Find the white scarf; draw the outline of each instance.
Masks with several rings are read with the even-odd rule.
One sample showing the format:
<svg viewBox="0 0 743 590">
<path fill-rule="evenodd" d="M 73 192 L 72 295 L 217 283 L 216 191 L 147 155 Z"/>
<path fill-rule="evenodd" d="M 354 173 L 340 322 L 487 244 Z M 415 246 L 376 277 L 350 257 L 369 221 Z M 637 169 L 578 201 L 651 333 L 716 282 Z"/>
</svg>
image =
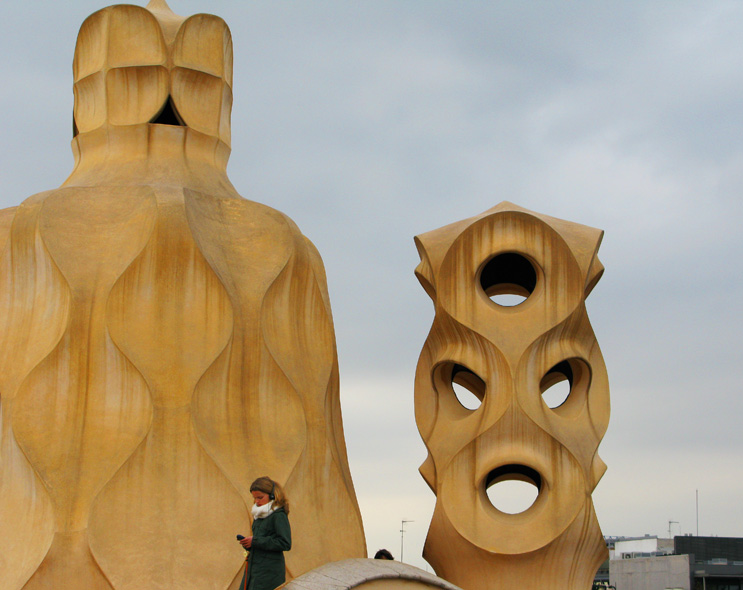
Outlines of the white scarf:
<svg viewBox="0 0 743 590">
<path fill-rule="evenodd" d="M 276 508 L 273 508 L 273 501 L 270 501 L 263 505 L 259 506 L 254 504 L 251 510 L 254 519 L 259 519 L 266 518 L 276 510 Z"/>
</svg>

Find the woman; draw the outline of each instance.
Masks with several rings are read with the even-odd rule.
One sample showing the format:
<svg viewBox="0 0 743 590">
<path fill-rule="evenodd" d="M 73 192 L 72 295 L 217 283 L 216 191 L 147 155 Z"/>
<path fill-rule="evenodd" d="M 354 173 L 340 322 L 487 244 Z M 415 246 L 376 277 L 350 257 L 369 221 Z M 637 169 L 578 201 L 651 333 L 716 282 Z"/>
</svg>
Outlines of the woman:
<svg viewBox="0 0 743 590">
<path fill-rule="evenodd" d="M 289 504 L 281 486 L 266 476 L 257 479 L 250 485 L 250 491 L 254 499 L 252 536 L 240 540 L 240 544 L 249 551 L 246 568 L 240 588 L 244 590 L 273 590 L 285 582 L 285 562 L 283 552 L 291 549 L 291 531 L 288 519 Z"/>
</svg>

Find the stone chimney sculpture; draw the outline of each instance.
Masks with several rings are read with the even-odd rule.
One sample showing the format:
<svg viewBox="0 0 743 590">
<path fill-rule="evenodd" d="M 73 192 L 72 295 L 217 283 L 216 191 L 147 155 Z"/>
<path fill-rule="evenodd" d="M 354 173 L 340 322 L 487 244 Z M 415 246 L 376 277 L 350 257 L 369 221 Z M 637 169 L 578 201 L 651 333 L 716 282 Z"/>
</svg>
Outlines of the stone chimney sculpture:
<svg viewBox="0 0 743 590">
<path fill-rule="evenodd" d="M 232 40 L 226 23 L 213 15 L 176 16 L 162 0 L 152 0 L 148 6 L 114 5 L 92 14 L 81 26 L 74 57 L 74 171 L 60 188 L 29 197 L 18 207 L 0 212 L 0 589 L 83 588 L 87 590 L 224 589 L 238 584 L 244 557 L 234 535 L 249 530 L 250 480 L 266 474 L 283 483 L 292 503 L 291 517 L 295 538 L 313 539 L 286 554 L 289 579 L 331 560 L 366 556 L 362 524 L 348 467 L 340 413 L 335 338 L 323 264 L 315 248 L 283 213 L 240 197 L 227 177 L 232 96 Z"/>
<path fill-rule="evenodd" d="M 466 590 L 589 590 L 598 566 L 608 556 L 590 496 L 606 468 L 596 451 L 609 423 L 609 390 L 605 366 L 586 312 L 585 300 L 604 271 L 597 257 L 602 231 L 531 212 L 505 201 L 485 213 L 416 237 L 421 262 L 415 273 L 435 305 L 435 318 L 418 363 L 415 388 L 416 421 L 429 454 L 420 472 L 438 498 L 423 553 L 438 575 Z M 521 513 L 510 514 L 491 503 L 487 489 L 504 481 L 530 482 L 539 491 L 533 504 Z M 568 381 L 569 393 L 564 401 L 542 397 L 561 381 Z M 479 401 L 469 409 L 459 402 L 455 389 L 462 386 Z"/>
</svg>

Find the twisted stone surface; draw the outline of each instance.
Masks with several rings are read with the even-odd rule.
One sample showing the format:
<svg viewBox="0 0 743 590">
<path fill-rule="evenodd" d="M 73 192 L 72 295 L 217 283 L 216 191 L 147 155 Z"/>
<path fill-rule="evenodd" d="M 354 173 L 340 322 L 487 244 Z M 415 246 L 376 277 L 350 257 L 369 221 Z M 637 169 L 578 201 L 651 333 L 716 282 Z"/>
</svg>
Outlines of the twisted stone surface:
<svg viewBox="0 0 743 590">
<path fill-rule="evenodd" d="M 416 423 L 430 455 L 419 470 L 438 498 L 423 554 L 439 575 L 467 590 L 535 589 L 576 590 L 590 588 L 597 567 L 608 556 L 590 496 L 606 468 L 596 452 L 609 421 L 609 390 L 605 365 L 587 315 L 584 301 L 604 271 L 597 254 L 603 231 L 528 211 L 505 201 L 485 213 L 416 237 L 421 262 L 415 273 L 435 305 L 435 318 L 418 363 L 415 388 Z M 521 513 L 509 513 L 492 502 L 487 490 L 504 482 L 530 483 L 538 494 L 533 504 Z M 563 381 L 569 386 L 566 398 L 554 400 L 550 390 Z M 475 403 L 461 404 L 466 391 Z"/>
<path fill-rule="evenodd" d="M 81 26 L 74 59 L 74 171 L 60 188 L 32 196 L 16 208 L 0 211 L 0 588 L 7 590 L 47 588 L 126 589 L 224 589 L 238 585 L 244 556 L 234 534 L 249 531 L 252 500 L 248 487 L 253 478 L 267 474 L 285 485 L 295 539 L 308 539 L 286 555 L 289 578 L 330 561 L 366 555 L 363 529 L 347 463 L 339 403 L 337 355 L 325 274 L 319 254 L 288 217 L 266 206 L 241 198 L 227 178 L 232 94 L 232 43 L 229 29 L 220 18 L 202 13 L 186 19 L 173 14 L 163 0 L 148 6 L 114 5 L 91 15 Z"/>
</svg>

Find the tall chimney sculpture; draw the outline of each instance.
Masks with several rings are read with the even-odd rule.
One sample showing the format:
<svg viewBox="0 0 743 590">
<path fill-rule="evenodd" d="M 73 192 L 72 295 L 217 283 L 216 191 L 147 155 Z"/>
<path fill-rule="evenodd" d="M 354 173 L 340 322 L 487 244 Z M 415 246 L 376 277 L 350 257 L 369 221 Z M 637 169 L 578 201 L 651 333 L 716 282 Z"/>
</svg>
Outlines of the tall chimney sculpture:
<svg viewBox="0 0 743 590">
<path fill-rule="evenodd" d="M 240 197 L 227 177 L 232 96 L 232 40 L 226 23 L 213 15 L 176 16 L 163 0 L 152 0 L 148 6 L 114 5 L 92 14 L 81 26 L 74 57 L 74 171 L 59 189 L 38 194 L 0 215 L 0 588 L 10 590 L 46 588 L 125 589 L 225 589 L 238 584 L 244 556 L 234 534 L 250 530 L 250 480 L 266 474 L 283 483 L 292 504 L 291 517 L 295 538 L 312 539 L 286 554 L 289 578 L 333 560 L 366 555 L 362 524 L 348 467 L 339 406 L 337 354 L 324 269 L 318 252 L 285 214 Z"/>
<path fill-rule="evenodd" d="M 418 363 L 415 387 L 416 422 L 429 454 L 420 472 L 438 498 L 423 553 L 438 575 L 467 590 L 589 590 L 599 564 L 608 556 L 590 496 L 606 468 L 596 452 L 609 421 L 609 390 L 605 365 L 586 313 L 585 300 L 604 271 L 597 254 L 603 231 L 530 212 L 506 201 L 483 214 L 416 237 L 421 262 L 415 273 L 435 305 L 435 318 Z M 488 489 L 506 481 L 524 481 L 536 487 L 537 498 L 527 510 L 513 514 L 490 500 Z M 565 400 L 552 398 L 552 387 L 563 381 L 570 386 Z M 463 405 L 457 397 L 459 386 L 470 392 L 477 403 Z"/>
</svg>

